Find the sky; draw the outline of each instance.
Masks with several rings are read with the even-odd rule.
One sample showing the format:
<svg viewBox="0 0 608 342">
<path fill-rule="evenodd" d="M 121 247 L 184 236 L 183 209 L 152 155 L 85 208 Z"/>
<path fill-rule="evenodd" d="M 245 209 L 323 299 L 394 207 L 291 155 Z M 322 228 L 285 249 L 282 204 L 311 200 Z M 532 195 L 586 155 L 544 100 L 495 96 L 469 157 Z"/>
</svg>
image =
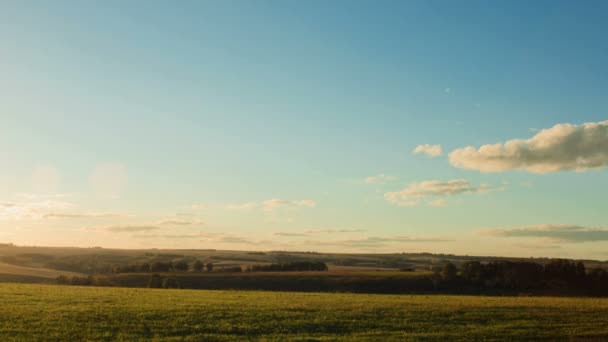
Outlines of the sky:
<svg viewBox="0 0 608 342">
<path fill-rule="evenodd" d="M 32 1 L 0 3 L 0 241 L 21 245 L 132 248 L 198 248 L 378 253 L 411 252 L 608 259 L 608 172 L 608 64 L 608 3 L 604 1 L 339 1 Z"/>
</svg>

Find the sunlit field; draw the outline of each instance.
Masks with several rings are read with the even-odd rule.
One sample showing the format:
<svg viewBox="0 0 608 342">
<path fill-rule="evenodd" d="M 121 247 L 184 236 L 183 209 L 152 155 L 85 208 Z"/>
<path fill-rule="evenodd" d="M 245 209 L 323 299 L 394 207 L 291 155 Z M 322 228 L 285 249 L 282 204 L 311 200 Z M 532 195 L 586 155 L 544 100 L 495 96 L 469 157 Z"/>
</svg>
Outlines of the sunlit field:
<svg viewBox="0 0 608 342">
<path fill-rule="evenodd" d="M 140 289 L 11 284 L 0 284 L 2 308 L 0 315 L 0 335 L 3 341 L 30 340 L 125 340 L 151 339 L 183 341 L 284 340 L 310 341 L 315 340 L 405 340 L 409 339 L 456 340 L 590 339 L 595 340 L 608 339 L 608 299 L 586 298 L 448 296 L 436 295 L 380 295 L 184 290 Z"/>
</svg>

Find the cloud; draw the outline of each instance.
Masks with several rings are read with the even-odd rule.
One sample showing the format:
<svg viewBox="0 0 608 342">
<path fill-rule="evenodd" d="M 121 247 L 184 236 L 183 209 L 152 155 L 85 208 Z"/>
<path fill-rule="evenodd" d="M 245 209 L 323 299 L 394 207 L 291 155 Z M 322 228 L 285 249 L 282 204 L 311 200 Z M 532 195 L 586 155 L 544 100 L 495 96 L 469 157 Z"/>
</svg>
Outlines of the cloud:
<svg viewBox="0 0 608 342">
<path fill-rule="evenodd" d="M 305 233 L 312 234 L 324 234 L 341 233 L 345 233 L 364 232 L 368 230 L 362 229 L 323 229 L 319 230 L 310 230 Z"/>
<path fill-rule="evenodd" d="M 480 232 L 484 235 L 509 238 L 523 238 L 527 237 L 536 238 L 547 238 L 551 240 L 563 242 L 587 242 L 604 241 L 608 240 L 608 228 L 600 227 L 588 227 L 573 225 L 565 225 L 546 224 L 542 225 L 528 226 L 515 228 L 503 229 L 493 229 Z"/>
<path fill-rule="evenodd" d="M 275 236 L 292 237 L 302 237 L 315 235 L 322 234 L 330 234 L 351 233 L 364 232 L 367 230 L 361 229 L 322 229 L 318 230 L 309 230 L 301 233 L 297 232 L 278 232 L 274 233 Z"/>
<path fill-rule="evenodd" d="M 304 242 L 303 245 L 320 246 L 336 246 L 360 248 L 367 248 L 371 249 L 384 248 L 392 245 L 404 243 L 427 243 L 448 242 L 452 240 L 440 238 L 414 238 L 406 236 L 372 236 L 370 237 L 366 237 L 351 239 L 347 239 L 327 241 L 319 241 L 309 240 Z"/>
<path fill-rule="evenodd" d="M 28 200 L 39 200 L 58 199 L 63 198 L 70 197 L 73 195 L 71 194 L 43 194 L 23 193 L 17 193 L 16 197 Z"/>
<path fill-rule="evenodd" d="M 44 215 L 43 217 L 46 219 L 59 219 L 80 218 L 111 218 L 130 217 L 131 215 L 124 213 L 56 213 L 52 212 Z"/>
<path fill-rule="evenodd" d="M 182 234 L 180 235 L 164 235 L 160 236 L 163 238 L 170 239 L 190 239 L 199 238 L 202 236 L 199 234 Z"/>
<path fill-rule="evenodd" d="M 102 228 L 102 230 L 115 233 L 132 232 L 143 232 L 159 230 L 161 229 L 160 227 L 149 225 L 117 225 L 115 226 L 111 226 Z"/>
<path fill-rule="evenodd" d="M 409 186 L 400 191 L 394 192 L 389 192 L 384 195 L 385 199 L 389 202 L 399 206 L 414 206 L 419 204 L 427 198 L 432 198 L 450 196 L 465 194 L 486 193 L 490 191 L 503 189 L 501 188 L 491 188 L 488 184 L 483 184 L 476 186 L 464 179 L 457 179 L 445 182 L 437 180 L 433 180 L 410 184 Z M 441 199 L 435 199 L 428 204 L 433 205 L 446 205 L 445 201 Z"/>
<path fill-rule="evenodd" d="M 281 208 L 292 207 L 305 207 L 312 208 L 316 206 L 316 202 L 314 200 L 308 199 L 288 200 L 286 199 L 271 199 L 258 202 L 248 202 L 215 206 L 199 204 L 190 206 L 193 209 L 210 209 L 239 210 L 244 210 L 261 209 L 265 210 L 270 211 Z"/>
<path fill-rule="evenodd" d="M 397 180 L 397 177 L 392 176 L 388 176 L 384 174 L 379 174 L 374 176 L 370 176 L 364 179 L 365 184 L 375 184 L 380 185 L 393 181 Z"/>
<path fill-rule="evenodd" d="M 186 220 L 166 219 L 168 220 L 163 220 L 158 223 L 160 225 L 178 226 L 197 225 L 201 225 L 205 223 L 200 220 Z"/>
<path fill-rule="evenodd" d="M 411 152 L 415 154 L 419 154 L 423 153 L 431 157 L 435 157 L 440 156 L 443 152 L 441 145 L 436 145 L 422 144 L 424 145 L 419 145 Z"/>
<path fill-rule="evenodd" d="M 316 206 L 316 201 L 307 199 L 303 200 L 290 200 L 276 199 L 272 199 L 268 200 L 262 202 L 262 207 L 266 210 L 272 210 L 277 209 L 283 207 L 307 207 L 312 208 Z"/>
<path fill-rule="evenodd" d="M 211 206 L 202 204 L 196 204 L 189 206 L 192 208 L 190 209 L 199 210 L 207 210 L 212 208 Z"/>
<path fill-rule="evenodd" d="M 565 124 L 559 124 L 547 129 L 542 130 L 529 139 L 516 139 L 501 143 L 482 146 L 478 148 L 470 146 L 454 150 L 449 155 L 450 163 L 456 167 L 487 172 L 500 172 L 519 169 L 538 174 L 569 170 L 581 171 L 608 166 L 608 121 L 593 123 L 585 123 L 581 125 Z"/>
<path fill-rule="evenodd" d="M 0 220 L 13 220 L 42 219 L 50 211 L 68 209 L 72 208 L 73 204 L 69 202 L 53 200 L 38 200 L 40 201 L 16 202 L 4 202 L 0 203 Z"/>
<path fill-rule="evenodd" d="M 438 207 L 445 206 L 447 205 L 447 201 L 443 199 L 439 199 L 429 202 L 430 207 L 431 206 L 435 206 Z"/>
<path fill-rule="evenodd" d="M 274 235 L 277 236 L 290 237 L 294 237 L 309 236 L 309 234 L 303 233 L 297 233 L 279 232 L 275 232 Z"/>
</svg>

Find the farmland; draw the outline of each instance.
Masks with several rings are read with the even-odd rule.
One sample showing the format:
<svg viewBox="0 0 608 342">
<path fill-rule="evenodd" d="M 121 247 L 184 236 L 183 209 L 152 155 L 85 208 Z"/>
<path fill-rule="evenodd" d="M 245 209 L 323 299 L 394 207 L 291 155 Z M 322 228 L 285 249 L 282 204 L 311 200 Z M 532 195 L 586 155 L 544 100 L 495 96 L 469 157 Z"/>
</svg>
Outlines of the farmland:
<svg viewBox="0 0 608 342">
<path fill-rule="evenodd" d="M 5 340 L 134 340 L 141 339 L 226 341 L 231 340 L 396 340 L 419 339 L 440 340 L 579 339 L 602 340 L 608 338 L 608 299 L 586 298 L 450 296 L 438 295 L 386 295 L 231 291 L 139 289 L 22 284 L 0 284 L 0 297 L 4 306 L 0 318 L 0 335 Z"/>
</svg>

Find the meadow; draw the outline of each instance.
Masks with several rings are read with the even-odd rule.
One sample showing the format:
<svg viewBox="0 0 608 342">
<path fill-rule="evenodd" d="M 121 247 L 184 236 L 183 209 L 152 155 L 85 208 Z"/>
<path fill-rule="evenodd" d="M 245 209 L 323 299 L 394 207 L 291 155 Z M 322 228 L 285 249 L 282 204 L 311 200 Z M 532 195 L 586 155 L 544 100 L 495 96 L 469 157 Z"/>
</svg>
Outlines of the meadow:
<svg viewBox="0 0 608 342">
<path fill-rule="evenodd" d="M 545 340 L 608 340 L 608 298 L 504 297 L 425 295 L 389 295 L 322 293 L 298 293 L 251 291 L 224 291 L 88 287 L 28 284 L 0 284 L 0 338 L 4 341 L 37 340 L 112 340 L 224 341 L 245 340 L 279 341 L 366 340 Z"/>
</svg>

